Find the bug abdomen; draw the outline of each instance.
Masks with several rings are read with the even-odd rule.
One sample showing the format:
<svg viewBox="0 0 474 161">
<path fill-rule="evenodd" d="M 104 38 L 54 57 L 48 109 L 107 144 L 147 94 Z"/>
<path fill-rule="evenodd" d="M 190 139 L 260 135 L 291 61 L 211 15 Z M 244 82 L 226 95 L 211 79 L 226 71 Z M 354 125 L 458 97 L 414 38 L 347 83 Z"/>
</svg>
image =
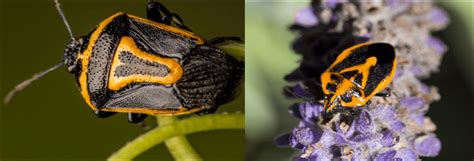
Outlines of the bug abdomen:
<svg viewBox="0 0 474 161">
<path fill-rule="evenodd" d="M 198 107 L 213 108 L 230 101 L 234 95 L 234 92 L 239 83 L 244 71 L 244 64 L 231 56 L 213 47 L 203 45 L 199 45 L 192 49 L 190 54 L 184 59 L 183 66 L 185 72 L 180 80 L 176 83 L 178 94 L 184 106 L 189 108 Z"/>
</svg>

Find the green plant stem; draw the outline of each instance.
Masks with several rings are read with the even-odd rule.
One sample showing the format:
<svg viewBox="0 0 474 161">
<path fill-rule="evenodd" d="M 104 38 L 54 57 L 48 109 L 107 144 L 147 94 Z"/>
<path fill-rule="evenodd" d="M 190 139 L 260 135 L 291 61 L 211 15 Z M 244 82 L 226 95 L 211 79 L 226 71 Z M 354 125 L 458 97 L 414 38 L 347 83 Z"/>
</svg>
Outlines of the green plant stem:
<svg viewBox="0 0 474 161">
<path fill-rule="evenodd" d="M 220 44 L 216 45 L 217 48 L 224 51 L 229 54 L 238 59 L 238 60 L 245 61 L 245 44 L 237 42 L 228 42 L 230 43 Z"/>
<path fill-rule="evenodd" d="M 198 153 L 197 153 L 189 142 L 184 135 L 179 135 L 181 136 L 176 136 L 165 140 L 165 144 L 172 155 L 176 161 L 202 161 L 202 160 Z M 172 124 L 176 122 L 177 122 L 177 117 L 173 116 L 169 117 L 155 117 L 157 118 L 157 122 L 159 126 L 163 126 L 168 124 Z"/>
<path fill-rule="evenodd" d="M 192 117 L 185 119 L 172 123 L 155 128 L 131 141 L 108 158 L 109 161 L 130 161 L 137 156 L 142 153 L 165 140 L 175 136 L 185 135 L 188 134 L 205 131 L 223 129 L 244 129 L 244 114 L 211 114 L 213 115 L 208 115 L 196 117 Z"/>
</svg>

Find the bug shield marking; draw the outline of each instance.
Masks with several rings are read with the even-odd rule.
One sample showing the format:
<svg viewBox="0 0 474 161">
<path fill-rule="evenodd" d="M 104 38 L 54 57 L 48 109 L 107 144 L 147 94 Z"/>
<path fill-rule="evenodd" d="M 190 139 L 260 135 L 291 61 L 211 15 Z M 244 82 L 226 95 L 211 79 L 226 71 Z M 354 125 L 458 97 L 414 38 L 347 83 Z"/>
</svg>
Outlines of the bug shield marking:
<svg viewBox="0 0 474 161">
<path fill-rule="evenodd" d="M 176 59 L 159 57 L 146 52 L 139 49 L 132 38 L 127 36 L 123 36 L 113 59 L 110 74 L 108 88 L 111 90 L 119 90 L 127 85 L 131 83 L 155 83 L 165 85 L 173 84 L 180 79 L 183 73 L 183 70 Z"/>
</svg>

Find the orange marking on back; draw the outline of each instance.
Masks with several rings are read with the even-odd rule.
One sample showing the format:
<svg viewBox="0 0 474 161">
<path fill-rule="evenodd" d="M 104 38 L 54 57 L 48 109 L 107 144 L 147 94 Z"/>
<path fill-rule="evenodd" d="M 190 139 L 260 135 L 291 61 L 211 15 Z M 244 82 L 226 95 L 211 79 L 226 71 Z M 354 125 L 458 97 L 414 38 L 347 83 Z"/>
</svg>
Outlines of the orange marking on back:
<svg viewBox="0 0 474 161">
<path fill-rule="evenodd" d="M 90 35 L 89 43 L 85 51 L 81 54 L 82 64 L 82 70 L 80 74 L 79 79 L 80 84 L 81 94 L 86 102 L 91 108 L 93 111 L 97 110 L 97 108 L 91 103 L 90 98 L 87 81 L 87 76 L 89 60 L 91 53 L 96 42 L 102 32 L 103 29 L 116 17 L 125 14 L 121 12 L 119 12 L 107 18 L 100 23 L 98 25 L 97 29 L 93 32 L 91 36 Z"/>
<path fill-rule="evenodd" d="M 132 38 L 124 35 L 119 43 L 112 62 L 111 69 L 109 76 L 108 88 L 111 90 L 118 90 L 133 82 L 138 83 L 142 83 L 146 82 L 162 84 L 166 85 L 168 84 L 172 84 L 179 80 L 183 74 L 183 70 L 177 60 L 170 58 L 164 58 L 157 56 L 151 54 L 141 50 L 136 46 L 136 44 Z M 115 77 L 116 68 L 122 64 L 119 59 L 119 53 L 123 52 L 127 51 L 139 58 L 145 60 L 158 63 L 166 66 L 170 71 L 170 73 L 164 77 L 161 77 L 149 75 L 133 74 L 129 76 L 123 77 Z"/>
</svg>

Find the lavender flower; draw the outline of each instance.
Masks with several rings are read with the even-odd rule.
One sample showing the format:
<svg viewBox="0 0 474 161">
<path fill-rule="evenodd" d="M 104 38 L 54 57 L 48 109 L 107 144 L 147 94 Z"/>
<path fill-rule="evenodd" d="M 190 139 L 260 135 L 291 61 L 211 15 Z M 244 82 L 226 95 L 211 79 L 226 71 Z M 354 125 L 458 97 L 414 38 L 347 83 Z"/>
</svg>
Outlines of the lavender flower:
<svg viewBox="0 0 474 161">
<path fill-rule="evenodd" d="M 402 0 L 390 0 L 357 2 L 338 0 L 313 0 L 310 8 L 305 8 L 298 13 L 295 23 L 291 29 L 299 32 L 299 37 L 294 41 L 293 46 L 294 51 L 303 56 L 300 66 L 284 78 L 295 84 L 284 89 L 288 95 L 303 98 L 304 102 L 292 106 L 289 111 L 300 120 L 299 124 L 291 133 L 280 136 L 277 140 L 278 145 L 288 145 L 302 152 L 294 160 L 391 160 L 415 161 L 420 157 L 432 157 L 437 155 L 441 149 L 441 143 L 434 133 L 436 127 L 429 117 L 425 116 L 430 104 L 440 98 L 436 88 L 425 85 L 420 80 L 437 71 L 442 57 L 447 50 L 446 45 L 439 39 L 430 35 L 431 32 L 445 28 L 450 21 L 445 12 L 431 2 L 418 2 Z M 384 42 L 392 44 L 396 48 L 397 64 L 396 73 L 390 86 L 391 96 L 386 98 L 374 97 L 367 106 L 354 108 L 342 107 L 333 111 L 325 112 L 323 105 L 317 101 L 322 99 L 318 92 L 321 87 L 316 84 L 321 74 L 334 60 L 338 53 L 350 46 L 367 41 L 376 42 Z"/>
</svg>

